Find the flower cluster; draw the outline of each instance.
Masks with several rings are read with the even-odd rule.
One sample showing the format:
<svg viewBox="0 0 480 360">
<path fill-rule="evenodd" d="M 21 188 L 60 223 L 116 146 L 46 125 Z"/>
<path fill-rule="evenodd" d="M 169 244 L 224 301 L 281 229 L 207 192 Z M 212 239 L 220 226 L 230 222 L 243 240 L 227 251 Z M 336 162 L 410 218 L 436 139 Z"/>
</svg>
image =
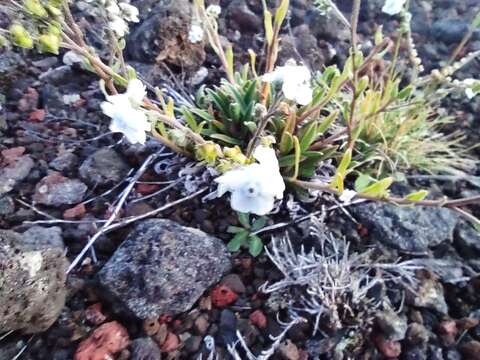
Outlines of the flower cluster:
<svg viewBox="0 0 480 360">
<path fill-rule="evenodd" d="M 263 81 L 268 82 L 281 81 L 283 82 L 282 91 L 287 99 L 294 101 L 300 105 L 307 105 L 312 101 L 313 91 L 310 84 L 311 78 L 311 74 L 308 68 L 303 65 L 297 65 L 295 60 L 289 59 L 284 66 L 277 67 L 274 72 L 266 74 L 262 77 Z"/>
<path fill-rule="evenodd" d="M 263 145 L 259 145 L 252 154 L 258 163 L 244 165 L 233 169 L 214 180 L 218 183 L 217 195 L 220 197 L 227 192 L 231 192 L 231 207 L 235 210 L 244 213 L 252 213 L 258 215 L 264 215 L 273 210 L 275 199 L 282 199 L 285 188 L 285 184 L 279 169 L 279 164 L 274 149 Z"/>
<path fill-rule="evenodd" d="M 120 132 L 124 134 L 129 142 L 144 144 L 146 140 L 146 132 L 151 130 L 151 125 L 148 120 L 146 113 L 141 107 L 142 101 L 146 95 L 146 91 L 145 87 L 140 80 L 134 79 L 129 82 L 126 93 L 109 96 L 106 96 L 107 101 L 103 102 L 101 106 L 103 113 L 111 118 L 110 130 L 113 132 Z"/>
<path fill-rule="evenodd" d="M 124 37 L 128 33 L 129 29 L 128 22 L 139 22 L 139 12 L 137 8 L 127 2 L 117 2 L 117 0 L 85 0 L 88 2 L 97 1 L 106 9 L 109 27 L 118 37 Z"/>
</svg>

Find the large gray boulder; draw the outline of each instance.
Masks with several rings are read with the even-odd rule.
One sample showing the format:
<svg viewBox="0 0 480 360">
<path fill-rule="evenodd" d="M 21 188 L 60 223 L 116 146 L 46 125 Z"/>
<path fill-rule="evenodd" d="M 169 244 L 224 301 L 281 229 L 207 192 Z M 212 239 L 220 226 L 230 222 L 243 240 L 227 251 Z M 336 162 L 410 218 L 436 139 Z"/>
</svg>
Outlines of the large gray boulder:
<svg viewBox="0 0 480 360">
<path fill-rule="evenodd" d="M 43 228 L 33 236 L 31 231 L 21 234 L 8 230 L 0 230 L 0 334 L 13 330 L 19 330 L 25 333 L 34 333 L 44 331 L 50 327 L 58 317 L 65 303 L 66 293 L 65 283 L 68 264 L 63 247 L 63 243 L 59 244 L 60 228 Z"/>
<path fill-rule="evenodd" d="M 388 246 L 402 251 L 413 252 L 425 252 L 431 247 L 436 246 L 445 241 L 452 242 L 454 230 L 458 220 L 457 215 L 450 210 L 445 208 L 407 207 L 403 207 L 380 203 L 368 203 L 352 207 L 352 212 L 357 219 L 363 225 L 367 227 L 373 239 Z"/>
<path fill-rule="evenodd" d="M 163 314 L 177 314 L 189 310 L 207 288 L 218 282 L 221 278 L 231 267 L 230 254 L 222 241 L 199 230 L 182 226 L 169 220 L 153 219 L 142 222 L 132 231 L 107 263 L 98 274 L 99 282 L 113 302 L 128 310 L 140 319 L 156 318 Z"/>
</svg>

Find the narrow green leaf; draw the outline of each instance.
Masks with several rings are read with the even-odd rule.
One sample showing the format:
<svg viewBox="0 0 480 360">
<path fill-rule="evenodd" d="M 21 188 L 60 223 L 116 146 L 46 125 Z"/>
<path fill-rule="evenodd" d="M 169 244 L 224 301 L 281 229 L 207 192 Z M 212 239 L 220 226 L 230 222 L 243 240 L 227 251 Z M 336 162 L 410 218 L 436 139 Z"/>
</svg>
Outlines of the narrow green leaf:
<svg viewBox="0 0 480 360">
<path fill-rule="evenodd" d="M 279 145 L 280 153 L 283 154 L 287 154 L 293 149 L 294 145 L 293 141 L 293 137 L 289 132 L 285 131 L 284 131 L 282 135 L 281 140 Z"/>
<path fill-rule="evenodd" d="M 309 146 L 310 147 L 317 137 L 317 132 L 318 128 L 317 123 L 316 121 L 312 121 L 306 128 L 302 136 L 301 135 L 300 145 L 300 149 L 302 153 L 308 150 Z"/>
<path fill-rule="evenodd" d="M 293 136 L 294 147 L 295 153 L 294 174 L 292 178 L 295 179 L 298 177 L 300 164 L 301 153 L 300 144 L 298 138 L 295 136 Z"/>
<path fill-rule="evenodd" d="M 223 141 L 224 142 L 228 144 L 235 145 L 241 145 L 241 141 L 238 140 L 229 136 L 222 134 L 216 133 L 210 135 L 210 138 Z"/>
<path fill-rule="evenodd" d="M 352 151 L 351 149 L 347 149 L 343 156 L 341 161 L 337 169 L 337 174 L 339 174 L 343 179 L 347 174 L 347 170 L 351 162 L 352 158 Z"/>
<path fill-rule="evenodd" d="M 387 191 L 393 182 L 393 178 L 391 177 L 387 177 L 369 186 L 361 192 L 361 194 L 376 197 L 382 197 L 386 195 Z"/>
<path fill-rule="evenodd" d="M 424 200 L 429 193 L 427 190 L 421 190 L 410 194 L 405 197 L 407 200 L 416 201 L 420 201 Z"/>
<path fill-rule="evenodd" d="M 404 88 L 398 93 L 397 98 L 401 100 L 405 100 L 405 99 L 409 98 L 409 97 L 413 91 L 413 87 L 414 86 L 410 85 Z"/>
<path fill-rule="evenodd" d="M 267 42 L 268 46 L 272 44 L 273 36 L 273 32 L 272 15 L 270 11 L 266 10 L 264 12 L 264 21 L 265 35 Z"/>
<path fill-rule="evenodd" d="M 277 9 L 275 16 L 275 26 L 279 28 L 280 28 L 287 14 L 289 6 L 289 0 L 282 0 L 281 4 L 280 5 Z"/>
<path fill-rule="evenodd" d="M 331 113 L 322 121 L 318 127 L 317 131 L 317 135 L 321 135 L 325 133 L 329 128 L 334 121 L 335 121 L 338 116 L 339 112 L 340 111 L 336 110 Z"/>
</svg>

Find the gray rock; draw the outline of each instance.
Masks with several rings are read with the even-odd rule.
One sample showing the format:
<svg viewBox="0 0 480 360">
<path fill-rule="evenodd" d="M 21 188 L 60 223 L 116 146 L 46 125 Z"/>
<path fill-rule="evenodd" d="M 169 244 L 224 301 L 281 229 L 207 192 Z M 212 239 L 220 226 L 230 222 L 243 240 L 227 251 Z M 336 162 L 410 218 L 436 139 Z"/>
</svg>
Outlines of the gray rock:
<svg viewBox="0 0 480 360">
<path fill-rule="evenodd" d="M 66 152 L 58 156 L 49 163 L 49 166 L 54 169 L 61 172 L 74 170 L 73 169 L 76 167 L 78 163 L 78 157 L 74 154 L 70 152 Z"/>
<path fill-rule="evenodd" d="M 436 281 L 432 279 L 424 279 L 414 295 L 414 299 L 413 304 L 414 306 L 426 308 L 435 310 L 443 314 L 448 314 L 448 307 L 444 295 L 444 291 L 443 287 L 440 282 Z"/>
<path fill-rule="evenodd" d="M 458 218 L 454 213 L 447 209 L 437 208 L 430 208 L 416 207 L 410 208 L 378 203 L 369 203 L 360 205 L 352 208 L 352 212 L 361 223 L 369 229 L 371 235 L 375 240 L 393 248 L 404 251 L 417 252 L 425 252 L 431 247 L 438 245 L 443 242 L 453 240 L 453 234 Z"/>
<path fill-rule="evenodd" d="M 44 331 L 50 327 L 59 315 L 65 303 L 66 293 L 65 283 L 68 264 L 63 247 L 58 245 L 57 239 L 39 236 L 31 238 L 31 231 L 21 234 L 8 230 L 0 230 L 0 281 L 0 334 L 12 330 L 19 330 L 25 333 L 34 333 Z"/>
<path fill-rule="evenodd" d="M 192 21 L 192 8 L 189 0 L 158 0 L 147 18 L 129 35 L 127 51 L 133 60 L 148 63 L 157 63 L 164 61 L 169 64 L 183 68 L 189 72 L 195 71 L 201 66 L 205 59 L 206 55 L 203 43 L 192 44 L 188 39 L 188 35 Z"/>
<path fill-rule="evenodd" d="M 34 161 L 28 156 L 27 155 L 19 157 L 14 163 L 7 166 L 0 170 L 0 195 L 10 192 L 18 183 L 22 181 L 28 176 L 34 165 Z"/>
<path fill-rule="evenodd" d="M 9 196 L 5 196 L 5 197 L 0 198 L 0 216 L 12 214 L 15 210 L 15 204 L 13 199 Z"/>
<path fill-rule="evenodd" d="M 156 318 L 163 314 L 170 314 L 174 315 L 189 310 L 206 289 L 220 280 L 224 273 L 231 268 L 230 254 L 221 240 L 206 234 L 199 230 L 182 226 L 169 220 L 153 219 L 141 223 L 132 231 L 107 263 L 98 274 L 99 282 L 113 301 L 124 307 L 140 319 Z"/>
<path fill-rule="evenodd" d="M 404 317 L 400 317 L 398 314 L 391 310 L 386 310 L 377 314 L 376 321 L 377 324 L 387 338 L 392 341 L 399 341 L 404 339 L 408 328 L 407 319 Z"/>
<path fill-rule="evenodd" d="M 131 352 L 131 360 L 161 360 L 161 353 L 160 349 L 156 343 L 149 337 L 145 337 L 143 338 L 138 338 L 132 341 L 130 346 Z"/>
<path fill-rule="evenodd" d="M 262 28 L 262 19 L 253 12 L 248 6 L 244 0 L 232 0 L 228 6 L 226 11 L 231 21 L 235 24 L 237 29 L 241 29 L 245 32 L 250 32 L 254 33 L 260 31 Z"/>
<path fill-rule="evenodd" d="M 432 24 L 431 31 L 431 35 L 435 40 L 443 42 L 447 44 L 454 44 L 460 42 L 469 29 L 469 24 L 467 21 L 459 19 L 442 19 Z"/>
<path fill-rule="evenodd" d="M 92 185 L 109 185 L 118 183 L 126 176 L 130 168 L 120 155 L 110 148 L 104 148 L 97 151 L 84 161 L 79 170 L 80 176 L 88 183 Z"/>
<path fill-rule="evenodd" d="M 480 255 L 480 235 L 478 231 L 464 221 L 461 221 L 458 225 L 455 231 L 454 246 L 462 256 L 469 259 L 474 258 L 478 258 Z"/>
<path fill-rule="evenodd" d="M 88 188 L 84 183 L 77 179 L 70 179 L 63 176 L 59 173 L 55 172 L 43 178 L 36 186 L 35 193 L 33 197 L 34 201 L 41 204 L 51 206 L 71 205 L 76 204 L 82 200 Z"/>
<path fill-rule="evenodd" d="M 62 236 L 62 229 L 57 226 L 49 227 L 33 226 L 23 233 L 24 240 L 25 244 L 31 244 L 33 247 L 37 244 L 47 244 L 52 247 L 57 248 L 63 248 L 64 244 Z"/>
</svg>

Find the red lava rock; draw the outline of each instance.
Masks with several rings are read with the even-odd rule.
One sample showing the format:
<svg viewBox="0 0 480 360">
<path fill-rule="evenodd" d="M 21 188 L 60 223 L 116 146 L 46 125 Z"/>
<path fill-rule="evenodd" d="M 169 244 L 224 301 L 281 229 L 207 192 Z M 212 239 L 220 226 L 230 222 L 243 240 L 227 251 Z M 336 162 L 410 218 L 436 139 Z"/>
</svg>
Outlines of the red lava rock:
<svg viewBox="0 0 480 360">
<path fill-rule="evenodd" d="M 148 195 L 160 189 L 159 185 L 153 184 L 137 184 L 136 187 L 136 191 L 141 194 L 144 195 Z"/>
<path fill-rule="evenodd" d="M 369 232 L 368 233 L 368 229 L 364 226 L 362 224 L 358 224 L 357 229 L 358 234 L 362 237 L 367 237 Z"/>
<path fill-rule="evenodd" d="M 170 323 L 172 320 L 172 316 L 169 314 L 162 314 L 159 318 L 158 320 L 160 324 L 165 323 Z"/>
<path fill-rule="evenodd" d="M 454 320 L 445 320 L 447 321 L 442 321 L 439 325 L 439 330 L 442 334 L 446 334 L 455 336 L 456 335 L 458 331 L 456 321 Z"/>
<path fill-rule="evenodd" d="M 256 310 L 250 314 L 249 319 L 252 325 L 254 325 L 261 329 L 265 329 L 267 326 L 267 319 L 266 317 L 261 310 Z"/>
<path fill-rule="evenodd" d="M 222 308 L 227 306 L 233 303 L 237 300 L 238 296 L 236 293 L 226 286 L 224 285 L 219 285 L 212 290 L 211 296 L 213 305 L 217 307 Z"/>
<path fill-rule="evenodd" d="M 1 154 L 3 158 L 6 162 L 7 164 L 11 164 L 15 162 L 18 158 L 24 154 L 25 150 L 26 149 L 22 146 L 18 147 L 16 147 L 8 149 L 1 151 Z"/>
<path fill-rule="evenodd" d="M 74 356 L 74 360 L 105 360 L 113 357 L 113 355 L 121 351 L 129 346 L 130 342 L 129 336 L 127 330 L 122 325 L 115 321 L 103 324 L 92 333 L 90 337 L 80 343 Z"/>
<path fill-rule="evenodd" d="M 86 213 L 86 209 L 83 203 L 81 203 L 71 208 L 64 211 L 63 216 L 64 219 L 70 220 L 83 217 Z"/>
<path fill-rule="evenodd" d="M 178 336 L 171 332 L 169 332 L 164 342 L 161 347 L 161 351 L 166 353 L 174 351 L 179 347 L 180 343 Z"/>
<path fill-rule="evenodd" d="M 388 358 L 395 358 L 401 355 L 401 346 L 400 342 L 387 340 L 381 335 L 376 335 L 373 339 L 374 343 L 376 344 L 377 348 L 382 354 Z"/>
<path fill-rule="evenodd" d="M 38 109 L 36 110 L 35 110 L 29 114 L 28 120 L 32 122 L 41 122 L 44 120 L 46 113 L 44 109 Z"/>
<path fill-rule="evenodd" d="M 456 321 L 457 326 L 459 329 L 460 330 L 465 331 L 463 330 L 468 330 L 477 326 L 480 324 L 480 321 L 476 319 L 468 318 L 463 318 L 461 319 Z"/>
<path fill-rule="evenodd" d="M 23 96 L 18 102 L 17 106 L 18 110 L 24 112 L 28 111 L 32 111 L 36 109 L 38 105 L 39 98 L 39 94 L 38 93 L 35 89 L 30 87 Z"/>
<path fill-rule="evenodd" d="M 105 321 L 107 317 L 102 313 L 102 304 L 100 303 L 95 303 L 87 308 L 85 311 L 85 318 L 88 323 L 95 325 L 99 325 Z"/>
</svg>

